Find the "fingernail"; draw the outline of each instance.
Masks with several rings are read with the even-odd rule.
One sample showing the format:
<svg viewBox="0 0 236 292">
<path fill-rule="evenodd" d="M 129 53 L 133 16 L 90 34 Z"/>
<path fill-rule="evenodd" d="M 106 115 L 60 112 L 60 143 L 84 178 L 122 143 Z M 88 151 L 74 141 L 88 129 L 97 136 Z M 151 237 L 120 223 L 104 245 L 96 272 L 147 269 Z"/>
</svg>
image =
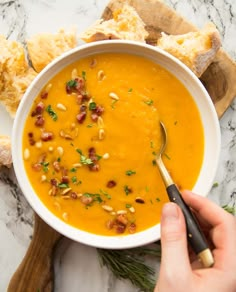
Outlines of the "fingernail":
<svg viewBox="0 0 236 292">
<path fill-rule="evenodd" d="M 178 220 L 179 216 L 178 208 L 176 204 L 174 203 L 167 203 L 163 206 L 162 213 L 162 220 L 169 221 L 174 221 Z"/>
</svg>

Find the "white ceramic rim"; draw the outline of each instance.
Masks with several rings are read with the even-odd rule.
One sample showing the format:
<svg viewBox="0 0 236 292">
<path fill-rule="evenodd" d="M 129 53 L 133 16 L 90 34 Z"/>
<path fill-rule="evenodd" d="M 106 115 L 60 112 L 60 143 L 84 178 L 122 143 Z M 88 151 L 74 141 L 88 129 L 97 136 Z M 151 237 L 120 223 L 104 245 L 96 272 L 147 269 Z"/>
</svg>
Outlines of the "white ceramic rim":
<svg viewBox="0 0 236 292">
<path fill-rule="evenodd" d="M 56 216 L 46 208 L 34 191 L 28 180 L 24 169 L 22 153 L 22 134 L 24 126 L 22 122 L 22 115 L 25 118 L 29 111 L 33 101 L 45 84 L 64 67 L 77 60 L 98 53 L 112 52 L 127 53 L 139 55 L 146 57 L 161 65 L 176 76 L 185 86 L 193 97 L 198 107 L 202 109 L 201 119 L 204 126 L 204 133 L 206 144 L 201 173 L 193 189 L 193 191 L 204 196 L 208 193 L 213 183 L 219 159 L 220 151 L 220 130 L 218 118 L 212 101 L 203 85 L 190 69 L 177 59 L 159 48 L 137 42 L 129 41 L 113 40 L 115 41 L 103 41 L 82 45 L 64 54 L 53 61 L 45 68 L 41 72 L 34 80 L 27 90 L 21 102 L 17 112 L 13 127 L 12 138 L 12 152 L 14 169 L 20 186 L 25 196 L 29 203 L 38 215 L 49 225 L 60 233 L 73 240 L 95 247 L 111 249 L 118 249 L 131 248 L 148 244 L 160 239 L 160 224 L 138 233 L 130 235 L 108 236 L 97 235 L 80 230 L 67 224 Z M 198 96 L 194 95 L 195 90 L 198 92 Z"/>
</svg>

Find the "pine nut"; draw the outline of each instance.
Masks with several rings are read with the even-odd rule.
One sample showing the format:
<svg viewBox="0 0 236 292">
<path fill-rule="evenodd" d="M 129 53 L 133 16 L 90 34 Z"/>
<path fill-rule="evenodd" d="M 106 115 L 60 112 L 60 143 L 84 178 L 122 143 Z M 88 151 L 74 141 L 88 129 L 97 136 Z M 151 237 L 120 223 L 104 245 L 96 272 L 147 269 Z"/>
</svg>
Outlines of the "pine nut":
<svg viewBox="0 0 236 292">
<path fill-rule="evenodd" d="M 122 215 L 127 214 L 127 211 L 125 210 L 118 210 L 117 213 L 117 215 Z"/>
<path fill-rule="evenodd" d="M 99 140 L 103 140 L 105 137 L 105 133 L 104 129 L 99 129 L 99 135 L 98 136 Z"/>
<path fill-rule="evenodd" d="M 131 213 L 135 213 L 135 208 L 134 207 L 130 207 L 129 210 Z"/>
<path fill-rule="evenodd" d="M 68 110 L 67 109 L 63 104 L 59 103 L 58 103 L 56 107 L 57 107 L 57 109 L 64 111 Z"/>
<path fill-rule="evenodd" d="M 60 206 L 59 202 L 54 202 L 55 209 L 56 208 L 59 212 L 61 209 L 61 204 Z"/>
<path fill-rule="evenodd" d="M 76 163 L 72 165 L 74 168 L 80 168 L 82 166 L 81 163 Z"/>
<path fill-rule="evenodd" d="M 67 212 L 65 212 L 62 214 L 62 218 L 66 221 L 68 221 L 68 217 L 69 217 Z"/>
<path fill-rule="evenodd" d="M 61 157 L 63 155 L 64 151 L 64 149 L 60 146 L 58 147 L 57 148 L 58 153 Z"/>
<path fill-rule="evenodd" d="M 105 153 L 103 156 L 103 159 L 109 159 L 110 157 L 109 153 Z"/>
<path fill-rule="evenodd" d="M 54 150 L 54 149 L 51 145 L 48 149 L 49 152 L 53 152 Z"/>
<path fill-rule="evenodd" d="M 102 117 L 99 116 L 97 122 L 97 124 L 99 128 L 103 128 L 104 126 L 104 122 L 102 118 Z"/>
<path fill-rule="evenodd" d="M 35 143 L 35 147 L 39 149 L 40 148 L 42 147 L 42 141 L 39 141 Z"/>
<path fill-rule="evenodd" d="M 97 64 L 97 60 L 96 59 L 92 59 L 91 63 L 90 64 L 90 68 L 94 68 Z"/>
<path fill-rule="evenodd" d="M 75 67 L 72 71 L 71 76 L 72 79 L 74 79 L 78 77 L 78 72 L 76 68 Z"/>
<path fill-rule="evenodd" d="M 103 205 L 102 208 L 106 211 L 110 212 L 114 210 L 113 209 L 112 207 L 107 205 Z"/>
<path fill-rule="evenodd" d="M 97 76 L 98 80 L 101 81 L 104 79 L 105 75 L 103 70 L 99 70 Z"/>
<path fill-rule="evenodd" d="M 48 93 L 52 87 L 52 84 L 50 83 L 46 86 L 45 91 L 47 93 Z"/>
<path fill-rule="evenodd" d="M 41 178 L 41 182 L 43 182 L 47 180 L 47 179 L 46 175 L 42 175 Z"/>
<path fill-rule="evenodd" d="M 67 188 L 63 190 L 61 194 L 64 195 L 70 192 L 71 190 L 71 188 Z"/>
<path fill-rule="evenodd" d="M 118 95 L 112 92 L 108 94 L 110 95 L 109 96 L 114 100 L 118 101 L 119 99 Z"/>
<path fill-rule="evenodd" d="M 28 148 L 27 147 L 24 151 L 24 154 L 23 155 L 25 160 L 28 160 L 30 157 L 30 152 Z"/>
</svg>

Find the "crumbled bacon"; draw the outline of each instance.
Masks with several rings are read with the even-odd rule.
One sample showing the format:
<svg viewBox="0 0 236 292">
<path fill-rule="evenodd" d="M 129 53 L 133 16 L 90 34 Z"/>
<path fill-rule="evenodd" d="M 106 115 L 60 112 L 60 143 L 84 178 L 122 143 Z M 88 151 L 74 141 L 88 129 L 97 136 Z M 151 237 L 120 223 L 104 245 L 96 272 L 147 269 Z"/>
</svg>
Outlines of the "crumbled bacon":
<svg viewBox="0 0 236 292">
<path fill-rule="evenodd" d="M 41 135 L 41 137 L 42 141 L 47 142 L 45 141 L 49 141 L 53 139 L 53 133 L 51 132 L 43 132 Z"/>
<path fill-rule="evenodd" d="M 39 115 L 36 117 L 35 126 L 40 127 L 42 127 L 44 125 L 45 121 L 44 117 L 41 115 Z"/>
<path fill-rule="evenodd" d="M 100 168 L 98 162 L 98 157 L 96 153 L 96 151 L 94 147 L 90 147 L 92 148 L 89 148 L 88 152 L 88 156 L 91 160 L 94 163 L 89 165 L 89 169 L 92 171 L 99 171 Z"/>
<path fill-rule="evenodd" d="M 116 182 L 113 180 L 109 180 L 111 181 L 108 181 L 106 186 L 109 188 L 112 188 L 116 186 Z"/>
<path fill-rule="evenodd" d="M 86 117 L 86 112 L 80 112 L 76 117 L 77 121 L 81 124 L 83 123 Z"/>
</svg>

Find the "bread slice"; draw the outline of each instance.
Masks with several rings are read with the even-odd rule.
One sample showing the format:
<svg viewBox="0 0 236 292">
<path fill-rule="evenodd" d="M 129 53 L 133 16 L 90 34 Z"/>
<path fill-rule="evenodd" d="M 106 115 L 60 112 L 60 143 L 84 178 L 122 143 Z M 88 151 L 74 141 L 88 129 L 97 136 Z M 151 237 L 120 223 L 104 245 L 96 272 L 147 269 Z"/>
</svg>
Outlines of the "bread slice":
<svg viewBox="0 0 236 292">
<path fill-rule="evenodd" d="M 46 33 L 38 34 L 34 36 L 27 41 L 27 45 L 29 57 L 36 72 L 39 72 L 48 64 L 54 59 L 59 56 L 63 53 L 73 48 L 77 45 L 77 39 L 75 30 L 73 30 L 66 32 L 62 28 L 58 33 L 54 34 Z"/>
<path fill-rule="evenodd" d="M 7 136 L 0 136 L 0 167 L 4 165 L 5 166 L 10 167 L 12 163 L 11 146 L 11 142 L 9 137 Z"/>
<path fill-rule="evenodd" d="M 124 4 L 121 8 L 116 10 L 113 14 L 113 18 L 106 21 L 104 21 L 101 19 L 97 21 L 94 25 L 89 28 L 83 33 L 79 37 L 86 42 L 90 42 L 102 40 L 117 39 L 132 40 L 141 42 L 145 42 L 145 38 L 148 36 L 148 32 L 145 29 L 145 24 L 139 16 L 134 8 L 126 4 Z"/>
<path fill-rule="evenodd" d="M 168 52 L 177 58 L 185 64 L 199 77 L 200 77 L 210 64 L 212 62 L 221 46 L 221 41 L 220 36 L 218 31 L 213 23 L 208 23 L 203 29 L 195 32 L 190 32 L 185 34 L 179 35 L 168 35 L 162 32 L 162 37 L 158 40 L 157 45 L 164 50 Z"/>
<path fill-rule="evenodd" d="M 33 69 L 29 67 L 25 57 L 25 52 L 23 46 L 19 43 L 15 41 L 8 40 L 2 35 L 0 35 L 0 49 L 1 53 L 0 58 L 0 101 L 5 107 L 12 117 L 14 117 L 20 101 L 25 91 L 31 82 L 37 74 Z"/>
</svg>

